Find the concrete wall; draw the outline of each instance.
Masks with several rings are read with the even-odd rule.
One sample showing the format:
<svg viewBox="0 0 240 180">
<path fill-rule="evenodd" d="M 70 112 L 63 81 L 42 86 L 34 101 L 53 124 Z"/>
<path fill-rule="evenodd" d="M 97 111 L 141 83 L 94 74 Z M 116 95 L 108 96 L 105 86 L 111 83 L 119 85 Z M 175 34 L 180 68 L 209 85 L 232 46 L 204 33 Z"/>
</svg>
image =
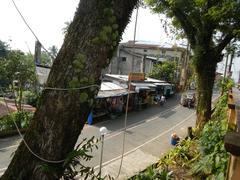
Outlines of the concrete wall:
<svg viewBox="0 0 240 180">
<path fill-rule="evenodd" d="M 122 46 L 120 45 L 117 51 L 117 54 L 113 57 L 109 66 L 105 71 L 104 69 L 103 73 L 118 74 L 128 75 L 131 72 L 142 72 L 143 68 L 143 60 L 144 56 L 149 57 L 154 57 L 155 59 L 151 59 L 145 58 L 145 73 L 149 73 L 152 71 L 153 65 L 156 62 L 156 59 L 160 58 L 163 60 L 165 59 L 170 60 L 178 60 L 178 66 L 180 70 L 178 71 L 182 71 L 181 70 L 182 63 L 184 59 L 184 55 L 183 51 L 177 51 L 176 49 L 172 48 L 151 48 L 145 48 L 147 49 L 135 47 L 134 49 L 131 47 Z M 134 61 L 133 59 L 134 56 Z"/>
</svg>

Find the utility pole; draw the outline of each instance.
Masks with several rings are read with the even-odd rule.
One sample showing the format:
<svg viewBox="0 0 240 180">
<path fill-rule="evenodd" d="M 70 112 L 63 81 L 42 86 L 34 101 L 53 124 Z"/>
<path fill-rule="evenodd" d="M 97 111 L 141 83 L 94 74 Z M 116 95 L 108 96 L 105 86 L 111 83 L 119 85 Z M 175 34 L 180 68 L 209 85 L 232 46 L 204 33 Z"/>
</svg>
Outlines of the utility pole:
<svg viewBox="0 0 240 180">
<path fill-rule="evenodd" d="M 184 60 L 181 67 L 182 67 L 181 75 L 180 80 L 180 82 L 181 90 L 185 90 L 187 82 L 187 78 L 188 72 L 187 73 L 189 59 L 190 46 L 188 41 L 187 46 L 187 47 L 185 55 Z"/>
<path fill-rule="evenodd" d="M 135 48 L 136 34 L 137 25 L 138 15 L 139 5 L 136 10 L 136 16 L 135 20 L 134 33 L 133 45 L 133 49 L 132 64 L 132 69 L 131 67 L 132 71 L 133 72 L 134 72 L 135 58 L 134 60 L 135 52 Z"/>
<path fill-rule="evenodd" d="M 228 76 L 231 77 L 231 70 L 233 62 L 233 60 L 235 53 L 233 50 L 231 53 L 231 56 L 228 70 Z"/>
<path fill-rule="evenodd" d="M 226 59 L 224 73 L 224 78 L 223 76 L 224 80 L 226 78 L 226 74 L 227 70 L 228 62 L 229 53 L 227 52 L 226 52 Z"/>
<path fill-rule="evenodd" d="M 146 59 L 146 55 L 144 53 L 142 64 L 142 73 L 145 73 L 145 69 Z"/>
<path fill-rule="evenodd" d="M 36 65 L 40 64 L 41 62 L 41 47 L 42 47 L 41 43 L 37 40 L 35 43 L 35 49 L 34 60 Z"/>
</svg>

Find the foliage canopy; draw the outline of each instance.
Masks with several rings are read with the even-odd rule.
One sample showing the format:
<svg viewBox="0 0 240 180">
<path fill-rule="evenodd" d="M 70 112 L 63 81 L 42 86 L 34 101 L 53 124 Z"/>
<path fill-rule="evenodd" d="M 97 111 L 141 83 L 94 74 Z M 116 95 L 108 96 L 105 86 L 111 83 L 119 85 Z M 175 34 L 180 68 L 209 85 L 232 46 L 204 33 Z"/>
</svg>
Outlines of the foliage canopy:
<svg viewBox="0 0 240 180">
<path fill-rule="evenodd" d="M 165 61 L 165 62 L 157 64 L 154 65 L 153 68 L 152 72 L 149 75 L 150 77 L 163 80 L 170 82 L 173 82 L 175 72 L 176 68 L 176 63 L 171 61 Z"/>
</svg>

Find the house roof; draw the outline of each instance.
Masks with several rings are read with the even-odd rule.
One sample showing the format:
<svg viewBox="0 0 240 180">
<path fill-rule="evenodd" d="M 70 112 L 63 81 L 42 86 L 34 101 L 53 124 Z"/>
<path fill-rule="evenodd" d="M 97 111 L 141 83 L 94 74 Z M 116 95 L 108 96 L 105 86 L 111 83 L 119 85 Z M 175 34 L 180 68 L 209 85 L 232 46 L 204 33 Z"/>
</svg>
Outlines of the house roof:
<svg viewBox="0 0 240 180">
<path fill-rule="evenodd" d="M 157 44 L 152 42 L 148 42 L 144 41 L 145 42 L 139 41 L 135 41 L 135 44 L 134 41 L 127 41 L 129 42 L 121 43 L 120 46 L 124 47 L 133 48 L 133 47 L 141 49 L 160 49 L 172 51 L 178 50 L 176 51 L 186 51 L 186 48 L 180 47 L 174 44 L 171 44 L 166 42 L 161 44 Z"/>
<path fill-rule="evenodd" d="M 115 79 L 118 80 L 126 82 L 128 81 L 128 75 L 124 75 L 112 74 L 105 74 L 106 77 L 110 77 Z M 145 78 L 145 81 L 141 82 L 143 83 L 163 83 L 167 81 L 165 81 L 156 79 L 148 77 Z"/>
</svg>

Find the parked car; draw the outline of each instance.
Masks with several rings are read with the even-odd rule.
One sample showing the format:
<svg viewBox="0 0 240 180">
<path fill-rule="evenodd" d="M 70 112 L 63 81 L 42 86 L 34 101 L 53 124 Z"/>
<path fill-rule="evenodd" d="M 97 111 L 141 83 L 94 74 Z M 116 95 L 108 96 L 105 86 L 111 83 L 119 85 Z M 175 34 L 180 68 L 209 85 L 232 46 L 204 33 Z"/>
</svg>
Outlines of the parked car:
<svg viewBox="0 0 240 180">
<path fill-rule="evenodd" d="M 189 90 L 189 91 L 184 92 L 181 96 L 180 104 L 186 107 L 192 108 L 190 107 L 195 107 L 196 103 L 196 100 L 195 91 L 193 91 Z"/>
</svg>

